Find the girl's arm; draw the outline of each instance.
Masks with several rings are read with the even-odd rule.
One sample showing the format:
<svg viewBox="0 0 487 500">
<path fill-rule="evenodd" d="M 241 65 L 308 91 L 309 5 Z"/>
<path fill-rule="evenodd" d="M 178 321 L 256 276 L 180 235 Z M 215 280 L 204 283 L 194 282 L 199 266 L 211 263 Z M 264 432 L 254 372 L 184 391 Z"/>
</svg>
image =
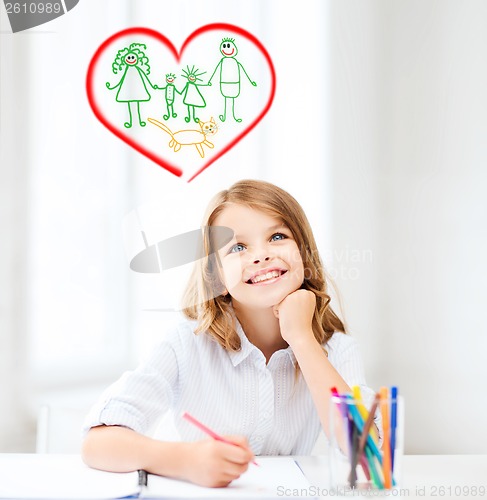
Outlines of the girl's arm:
<svg viewBox="0 0 487 500">
<path fill-rule="evenodd" d="M 207 487 L 224 487 L 247 470 L 249 462 L 253 460 L 253 456 L 244 437 L 232 436 L 227 437 L 241 446 L 235 446 L 210 439 L 194 442 L 163 442 L 145 436 L 125 427 L 115 426 L 100 426 L 90 429 L 83 443 L 82 450 L 82 458 L 87 465 L 94 468 L 114 472 L 127 472 L 141 469 L 154 474 L 185 480 Z"/>
<path fill-rule="evenodd" d="M 339 393 L 352 391 L 328 359 L 321 345 L 316 341 L 312 329 L 312 321 L 316 302 L 316 298 L 313 292 L 300 289 L 288 295 L 275 309 L 280 324 L 281 336 L 290 345 L 297 360 L 302 374 L 310 392 L 323 428 L 326 434 L 329 435 L 329 409 L 331 388 L 336 387 Z"/>
</svg>

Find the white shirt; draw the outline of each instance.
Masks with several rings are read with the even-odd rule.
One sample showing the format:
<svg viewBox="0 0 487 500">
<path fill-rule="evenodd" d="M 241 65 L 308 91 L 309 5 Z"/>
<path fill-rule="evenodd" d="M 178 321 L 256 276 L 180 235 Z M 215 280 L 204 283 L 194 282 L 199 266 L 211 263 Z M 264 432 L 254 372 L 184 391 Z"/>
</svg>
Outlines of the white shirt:
<svg viewBox="0 0 487 500">
<path fill-rule="evenodd" d="M 241 350 L 237 352 L 226 351 L 207 333 L 193 334 L 197 322 L 186 320 L 170 330 L 145 363 L 132 372 L 125 373 L 120 380 L 107 390 L 90 412 L 85 421 L 85 432 L 91 427 L 104 424 L 125 426 L 143 434 L 149 434 L 162 416 L 171 408 L 177 416 L 186 411 L 221 435 L 234 434 L 246 436 L 254 455 L 305 455 L 311 452 L 320 431 L 320 421 L 311 396 L 302 375 L 295 377 L 295 357 L 290 347 L 275 352 L 267 364 L 263 353 L 248 340 L 237 321 L 237 331 L 241 339 Z M 366 384 L 357 342 L 350 335 L 336 332 L 325 346 L 329 360 L 349 386 L 359 385 L 364 401 L 369 408 L 375 393 Z M 182 418 L 175 418 L 175 425 L 183 441 L 196 441 L 207 437 L 198 429 Z"/>
</svg>

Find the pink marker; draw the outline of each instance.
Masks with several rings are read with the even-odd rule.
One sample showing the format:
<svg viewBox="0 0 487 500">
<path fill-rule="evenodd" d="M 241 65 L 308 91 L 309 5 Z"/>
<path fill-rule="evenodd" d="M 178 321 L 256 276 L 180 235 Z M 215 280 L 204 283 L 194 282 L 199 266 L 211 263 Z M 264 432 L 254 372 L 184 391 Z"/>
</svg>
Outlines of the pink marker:
<svg viewBox="0 0 487 500">
<path fill-rule="evenodd" d="M 219 441 L 236 446 L 241 447 L 241 445 L 226 439 L 219 435 L 203 424 L 187 412 L 184 412 L 182 417 L 194 425 L 215 440 Z M 253 464 L 259 466 L 259 465 L 256 461 L 252 461 Z"/>
</svg>

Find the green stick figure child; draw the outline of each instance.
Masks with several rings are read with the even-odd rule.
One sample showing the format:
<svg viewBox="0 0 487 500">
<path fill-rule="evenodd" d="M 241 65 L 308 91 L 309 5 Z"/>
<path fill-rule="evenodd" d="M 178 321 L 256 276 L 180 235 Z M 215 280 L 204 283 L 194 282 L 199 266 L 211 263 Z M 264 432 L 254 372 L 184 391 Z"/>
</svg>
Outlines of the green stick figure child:
<svg viewBox="0 0 487 500">
<path fill-rule="evenodd" d="M 172 118 L 176 118 L 178 114 L 174 112 L 174 108 L 173 106 L 175 98 L 175 92 L 182 95 L 182 92 L 179 92 L 174 84 L 174 81 L 176 78 L 175 74 L 170 73 L 166 75 L 166 86 L 161 88 L 161 90 L 165 90 L 165 98 L 167 110 L 167 114 L 163 115 L 164 120 L 168 120 L 172 115 Z"/>
<path fill-rule="evenodd" d="M 126 102 L 128 106 L 129 116 L 129 121 L 124 123 L 125 128 L 132 128 L 132 116 L 131 103 L 136 103 L 138 118 L 140 126 L 144 127 L 147 123 L 142 121 L 140 115 L 140 102 L 146 102 L 150 100 L 151 96 L 147 89 L 147 84 L 154 89 L 158 89 L 158 87 L 152 85 L 147 75 L 151 72 L 148 59 L 142 49 L 147 49 L 146 45 L 137 43 L 132 43 L 128 48 L 124 48 L 118 51 L 117 55 L 112 65 L 112 70 L 114 75 L 123 70 L 123 75 L 117 84 L 112 86 L 106 81 L 106 87 L 110 90 L 118 89 L 116 97 L 116 102 Z"/>
<path fill-rule="evenodd" d="M 251 80 L 242 64 L 235 58 L 238 52 L 234 39 L 230 38 L 224 38 L 220 45 L 220 51 L 223 57 L 218 64 L 207 84 L 211 87 L 211 81 L 219 67 L 220 69 L 220 91 L 225 100 L 223 115 L 218 116 L 223 123 L 226 119 L 227 100 L 231 100 L 232 111 L 232 115 L 235 121 L 239 123 L 243 120 L 240 118 L 236 118 L 234 112 L 234 105 L 235 99 L 240 95 L 240 67 L 253 87 L 257 86 L 256 82 Z"/>
<path fill-rule="evenodd" d="M 206 107 L 206 102 L 198 88 L 200 86 L 206 86 L 206 85 L 195 83 L 203 80 L 198 77 L 207 72 L 198 73 L 199 69 L 192 67 L 191 71 L 188 65 L 186 70 L 183 69 L 183 76 L 188 80 L 185 86 L 181 92 L 184 96 L 183 101 L 186 106 L 187 104 L 188 112 L 188 116 L 184 118 L 187 124 L 191 119 L 191 113 L 195 122 L 198 123 L 200 119 L 195 116 L 195 107 L 201 108 Z"/>
</svg>

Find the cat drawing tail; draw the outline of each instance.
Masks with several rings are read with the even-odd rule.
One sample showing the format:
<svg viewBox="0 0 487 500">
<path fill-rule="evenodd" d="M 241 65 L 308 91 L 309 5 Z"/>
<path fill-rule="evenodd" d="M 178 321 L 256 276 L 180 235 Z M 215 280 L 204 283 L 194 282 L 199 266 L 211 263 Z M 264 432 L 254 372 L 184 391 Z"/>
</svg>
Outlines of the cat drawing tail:
<svg viewBox="0 0 487 500">
<path fill-rule="evenodd" d="M 168 127 L 163 123 L 157 120 L 152 118 L 148 118 L 148 121 L 162 129 L 171 136 L 171 140 L 169 143 L 169 147 L 171 148 L 174 146 L 175 151 L 179 150 L 181 146 L 174 140 L 174 135 L 170 128 Z"/>
</svg>

